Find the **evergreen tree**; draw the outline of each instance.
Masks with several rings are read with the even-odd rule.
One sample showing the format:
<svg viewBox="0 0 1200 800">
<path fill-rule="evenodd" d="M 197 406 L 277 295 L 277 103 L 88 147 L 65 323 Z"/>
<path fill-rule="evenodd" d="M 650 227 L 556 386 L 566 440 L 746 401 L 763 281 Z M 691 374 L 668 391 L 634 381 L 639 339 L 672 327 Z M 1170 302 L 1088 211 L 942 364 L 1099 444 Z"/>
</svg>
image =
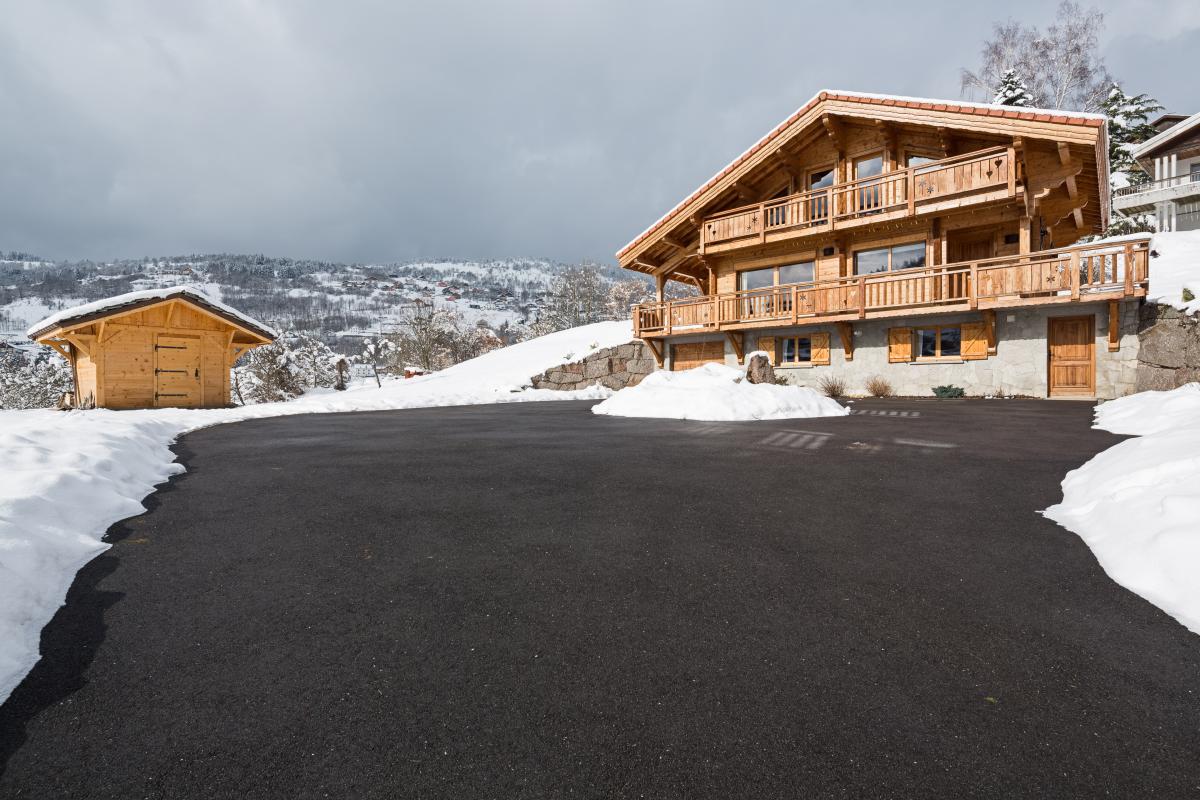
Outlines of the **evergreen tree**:
<svg viewBox="0 0 1200 800">
<path fill-rule="evenodd" d="M 992 102 L 1001 105 L 1021 107 L 1029 107 L 1033 105 L 1033 98 L 1023 80 L 1019 76 L 1016 70 L 1010 68 L 1005 71 L 996 90 Z"/>
<path fill-rule="evenodd" d="M 1115 81 L 1100 108 L 1109 120 L 1109 147 L 1110 169 L 1112 173 L 1125 173 L 1130 185 L 1139 185 L 1148 182 L 1149 178 L 1140 168 L 1130 154 L 1134 146 L 1154 136 L 1156 131 L 1149 123 L 1150 116 L 1163 108 L 1155 99 L 1144 93 L 1134 96 L 1127 95 Z"/>
</svg>

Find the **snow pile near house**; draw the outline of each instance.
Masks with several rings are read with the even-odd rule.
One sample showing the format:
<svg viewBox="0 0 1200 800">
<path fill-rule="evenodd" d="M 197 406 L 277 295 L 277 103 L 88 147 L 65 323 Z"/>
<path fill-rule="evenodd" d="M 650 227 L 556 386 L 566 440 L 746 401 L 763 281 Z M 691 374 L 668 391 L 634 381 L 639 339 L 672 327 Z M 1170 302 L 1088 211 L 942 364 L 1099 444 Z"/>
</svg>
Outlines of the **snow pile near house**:
<svg viewBox="0 0 1200 800">
<path fill-rule="evenodd" d="M 208 426 L 257 418 L 298 414 L 402 409 L 438 406 L 602 398 L 612 391 L 598 386 L 571 392 L 527 389 L 531 377 L 600 349 L 627 343 L 633 338 L 629 321 L 598 323 L 552 334 L 494 351 L 438 373 L 411 379 L 390 379 L 379 389 L 371 378 L 344 392 L 316 389 L 293 401 L 211 410 L 161 409 L 135 411 L 0 411 L 0 703 L 37 662 L 40 632 L 63 601 L 77 570 L 109 546 L 101 541 L 110 524 L 144 511 L 140 501 L 168 477 L 184 470 L 168 447 L 178 435 Z"/>
<path fill-rule="evenodd" d="M 1077 534 L 1086 542 L 1111 578 L 1173 616 L 1192 631 L 1200 634 L 1200 407 L 1200 383 L 1192 383 L 1170 391 L 1140 393 L 1103 404 L 1097 411 L 1095 427 L 1115 433 L 1138 436 L 1109 448 L 1066 476 L 1063 482 L 1063 502 L 1047 509 L 1044 515 Z"/>
<path fill-rule="evenodd" d="M 716 421 L 761 420 L 848 415 L 849 409 L 809 388 L 748 383 L 742 370 L 717 364 L 706 364 L 694 369 L 680 372 L 657 371 L 635 386 L 623 389 L 592 409 L 593 413 L 617 416 L 663 418 Z"/>
<path fill-rule="evenodd" d="M 1161 233 L 1153 236 L 1150 249 L 1158 253 L 1158 257 L 1150 259 L 1148 300 L 1155 303 L 1172 306 L 1189 314 L 1200 312 L 1200 230 L 1192 231 Z M 1191 293 L 1192 300 L 1184 300 L 1184 289 Z"/>
</svg>

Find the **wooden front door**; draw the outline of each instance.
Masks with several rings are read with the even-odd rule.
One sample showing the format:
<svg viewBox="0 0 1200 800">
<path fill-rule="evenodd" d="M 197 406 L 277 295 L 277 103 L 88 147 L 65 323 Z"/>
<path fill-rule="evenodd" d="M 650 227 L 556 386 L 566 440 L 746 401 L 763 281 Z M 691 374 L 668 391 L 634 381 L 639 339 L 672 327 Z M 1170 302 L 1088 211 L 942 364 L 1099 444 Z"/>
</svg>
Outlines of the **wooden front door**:
<svg viewBox="0 0 1200 800">
<path fill-rule="evenodd" d="M 156 384 L 155 405 L 159 407 L 199 407 L 202 401 L 201 360 L 201 340 L 196 338 L 160 334 L 155 339 L 155 374 Z"/>
<path fill-rule="evenodd" d="M 672 345 L 672 360 L 671 367 L 672 371 L 680 371 L 694 368 L 706 363 L 724 363 L 724 340 L 686 343 Z"/>
<path fill-rule="evenodd" d="M 1048 341 L 1048 383 L 1050 396 L 1093 396 L 1095 392 L 1094 316 L 1050 318 Z"/>
</svg>

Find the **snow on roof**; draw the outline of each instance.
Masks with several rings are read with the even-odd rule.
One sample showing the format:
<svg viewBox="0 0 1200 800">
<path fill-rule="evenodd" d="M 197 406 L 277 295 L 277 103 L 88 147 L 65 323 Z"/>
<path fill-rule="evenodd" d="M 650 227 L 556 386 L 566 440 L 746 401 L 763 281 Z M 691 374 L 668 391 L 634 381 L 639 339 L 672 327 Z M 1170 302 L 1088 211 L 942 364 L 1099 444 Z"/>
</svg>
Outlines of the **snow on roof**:
<svg viewBox="0 0 1200 800">
<path fill-rule="evenodd" d="M 118 311 L 127 307 L 149 304 L 153 302 L 177 298 L 184 299 L 214 312 L 268 338 L 277 338 L 278 332 L 263 323 L 216 300 L 199 289 L 191 286 L 168 287 L 135 291 L 61 310 L 40 321 L 27 330 L 26 335 L 30 338 L 36 338 L 52 329 L 74 321 Z"/>
<path fill-rule="evenodd" d="M 835 90 L 822 90 L 725 167 L 617 252 L 618 258 L 641 242 L 706 190 L 778 136 L 800 117 L 820 102 L 827 100 L 840 100 L 870 104 L 969 114 L 1098 127 L 1102 126 L 1107 118 L 1101 114 L 1048 109 L 1009 106 L 996 104 Z"/>
<path fill-rule="evenodd" d="M 1180 135 L 1200 126 L 1200 112 L 1197 113 L 1157 134 L 1149 139 L 1133 148 L 1130 152 L 1135 159 L 1150 152 L 1159 146 L 1170 141 Z"/>
</svg>

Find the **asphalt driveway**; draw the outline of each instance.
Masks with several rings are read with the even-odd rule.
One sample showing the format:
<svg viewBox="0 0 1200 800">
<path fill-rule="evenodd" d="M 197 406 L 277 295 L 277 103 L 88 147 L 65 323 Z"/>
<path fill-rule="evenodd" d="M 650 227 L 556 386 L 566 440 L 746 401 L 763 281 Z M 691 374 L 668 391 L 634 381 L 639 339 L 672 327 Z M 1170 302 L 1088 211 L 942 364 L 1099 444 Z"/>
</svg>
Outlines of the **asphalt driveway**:
<svg viewBox="0 0 1200 800">
<path fill-rule="evenodd" d="M 633 797 L 666 798 L 1191 797 L 1200 793 L 1200 638 L 1107 578 L 1079 539 L 1035 513 L 1058 500 L 1061 476 L 1118 438 L 1091 430 L 1087 404 L 1023 401 L 867 401 L 850 418 L 717 424 L 594 417 L 583 402 L 279 418 L 217 427 L 189 435 L 176 448 L 189 471 L 151 498 L 151 512 L 112 528 L 113 548 L 86 567 L 42 639 L 45 658 L 0 710 L 0 798 Z"/>
</svg>

